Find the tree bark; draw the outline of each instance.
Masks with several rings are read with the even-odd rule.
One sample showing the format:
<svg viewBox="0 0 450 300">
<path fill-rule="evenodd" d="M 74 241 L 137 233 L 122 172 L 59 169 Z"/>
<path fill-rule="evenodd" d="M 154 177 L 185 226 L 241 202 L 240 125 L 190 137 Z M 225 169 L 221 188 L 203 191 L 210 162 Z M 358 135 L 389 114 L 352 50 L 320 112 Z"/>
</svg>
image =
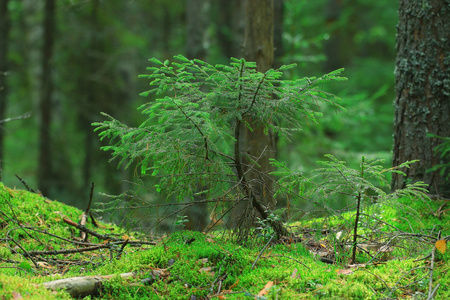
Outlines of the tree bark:
<svg viewBox="0 0 450 300">
<path fill-rule="evenodd" d="M 195 59 L 205 60 L 208 52 L 207 48 L 205 47 L 206 41 L 206 36 L 209 23 L 209 12 L 210 0 L 186 0 L 186 56 L 190 59 Z M 188 220 L 186 224 L 186 229 L 201 231 L 207 227 L 209 218 L 207 202 L 199 202 L 186 209 Z M 206 186 L 198 186 L 197 192 L 207 188 Z M 199 201 L 203 200 L 199 197 L 194 195 L 194 200 Z"/>
<path fill-rule="evenodd" d="M 450 197 L 450 191 L 449 182 L 445 182 L 438 172 L 427 172 L 428 169 L 437 164 L 443 163 L 433 149 L 442 142 L 437 139 L 427 137 L 427 132 L 445 137 L 450 136 L 450 35 L 450 1 L 442 1 L 400 0 L 399 5 L 399 19 L 397 39 L 396 80 L 395 125 L 393 157 L 393 165 L 398 165 L 409 160 L 420 159 L 418 163 L 412 165 L 410 169 L 404 170 L 406 177 L 399 174 L 393 174 L 391 186 L 393 190 L 405 187 L 408 182 L 423 181 L 429 185 L 430 193 Z"/>
<path fill-rule="evenodd" d="M 244 45 L 244 56 L 247 61 L 253 61 L 257 63 L 257 70 L 261 72 L 265 72 L 273 67 L 274 59 L 274 4 L 273 0 L 247 0 L 246 7 L 246 19 Z M 251 124 L 253 131 L 250 131 L 244 124 L 241 128 L 244 136 L 242 149 L 246 155 L 254 160 L 259 158 L 257 162 L 259 166 L 253 166 L 254 170 L 248 173 L 248 180 L 253 190 L 257 192 L 259 197 L 265 205 L 271 208 L 275 208 L 275 202 L 273 198 L 271 176 L 268 174 L 272 169 L 269 163 L 269 158 L 274 157 L 274 148 L 272 134 L 264 134 L 264 129 L 258 123 L 250 119 L 246 120 Z M 252 160 L 244 157 L 244 165 L 245 173 L 252 166 Z"/>
<path fill-rule="evenodd" d="M 235 130 L 241 131 L 243 137 L 236 140 L 240 143 L 238 157 L 235 159 L 242 169 L 242 174 L 238 176 L 241 182 L 245 182 L 249 202 L 240 203 L 233 212 L 233 226 L 242 230 L 244 238 L 248 229 L 255 224 L 257 213 L 264 220 L 268 220 L 271 226 L 279 237 L 289 234 L 281 221 L 270 219 L 270 213 L 275 207 L 276 201 L 273 195 L 273 180 L 270 174 L 272 168 L 269 162 L 269 158 L 274 157 L 274 140 L 271 132 L 265 135 L 263 126 L 250 117 L 246 119 L 254 131 L 250 131 L 243 123 Z M 246 0 L 245 31 L 243 48 L 245 60 L 256 62 L 258 72 L 265 72 L 274 66 L 274 0 Z"/>
<path fill-rule="evenodd" d="M 244 56 L 246 60 L 256 62 L 258 71 L 265 72 L 271 68 L 272 68 L 274 57 L 274 41 L 273 37 L 274 27 L 274 5 L 273 0 L 247 0 L 246 7 L 244 49 Z"/>
<path fill-rule="evenodd" d="M 44 19 L 44 33 L 42 51 L 42 70 L 40 98 L 39 106 L 40 110 L 40 129 L 39 140 L 38 185 L 41 192 L 45 195 L 49 195 L 49 192 L 52 185 L 52 144 L 51 133 L 52 111 L 52 94 L 53 90 L 52 71 L 53 65 L 52 61 L 53 55 L 54 33 L 55 27 L 55 0 L 45 0 Z"/>
<path fill-rule="evenodd" d="M 6 116 L 7 100 L 7 85 L 6 78 L 8 70 L 8 57 L 7 59 L 9 38 L 10 20 L 8 10 L 8 0 L 0 0 L 0 120 L 4 120 Z M 0 181 L 2 181 L 3 166 L 4 152 L 4 133 L 3 126 L 5 126 L 0 125 Z"/>
</svg>

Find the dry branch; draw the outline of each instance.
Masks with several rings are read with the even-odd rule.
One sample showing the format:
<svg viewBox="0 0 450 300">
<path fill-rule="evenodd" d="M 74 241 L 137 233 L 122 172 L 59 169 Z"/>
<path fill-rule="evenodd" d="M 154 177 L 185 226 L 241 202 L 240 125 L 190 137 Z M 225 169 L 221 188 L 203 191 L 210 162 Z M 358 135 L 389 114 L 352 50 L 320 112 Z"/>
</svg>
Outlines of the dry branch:
<svg viewBox="0 0 450 300">
<path fill-rule="evenodd" d="M 105 235 L 100 234 L 92 230 L 91 230 L 84 226 L 76 223 L 64 216 L 63 221 L 66 223 L 73 226 L 82 231 L 90 234 L 102 240 L 112 240 L 116 241 L 119 239 L 114 239 Z"/>
<path fill-rule="evenodd" d="M 57 250 L 41 251 L 29 251 L 24 253 L 25 256 L 47 255 L 49 255 L 68 254 L 77 253 L 91 251 L 100 249 L 105 248 L 111 248 L 111 244 L 107 243 L 109 244 L 102 244 L 94 246 L 82 248 L 70 249 Z"/>
</svg>

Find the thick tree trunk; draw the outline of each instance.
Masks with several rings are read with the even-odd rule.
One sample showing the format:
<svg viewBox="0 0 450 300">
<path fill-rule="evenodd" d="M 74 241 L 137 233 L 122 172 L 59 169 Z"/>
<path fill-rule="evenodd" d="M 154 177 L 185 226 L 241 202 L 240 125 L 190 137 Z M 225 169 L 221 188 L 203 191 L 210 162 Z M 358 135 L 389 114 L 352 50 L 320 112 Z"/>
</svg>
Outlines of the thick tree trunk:
<svg viewBox="0 0 450 300">
<path fill-rule="evenodd" d="M 8 52 L 8 44 L 9 36 L 10 20 L 8 10 L 8 0 L 0 0 L 0 120 L 5 119 L 6 115 L 7 93 L 7 85 L 6 78 L 8 70 L 7 56 Z M 4 129 L 2 125 L 0 125 L 0 181 L 2 181 L 3 164 L 4 154 Z"/>
<path fill-rule="evenodd" d="M 246 16 L 244 46 L 244 56 L 247 61 L 256 61 L 258 71 L 265 72 L 273 67 L 274 53 L 274 41 L 273 37 L 274 27 L 274 5 L 273 0 L 247 0 L 246 7 Z"/>
<path fill-rule="evenodd" d="M 446 137 L 450 136 L 450 35 L 450 6 L 449 1 L 441 1 L 401 0 L 399 6 L 399 19 L 397 39 L 396 84 L 394 149 L 393 156 L 393 165 L 398 165 L 409 160 L 420 159 L 418 163 L 412 165 L 410 169 L 405 170 L 406 177 L 394 173 L 391 186 L 393 190 L 402 188 L 409 182 L 423 181 L 429 185 L 430 193 L 450 197 L 450 183 L 445 181 L 437 172 L 427 172 L 428 169 L 437 164 L 441 163 L 439 156 L 435 155 L 433 149 L 439 144 L 440 140 L 427 137 L 427 132 Z"/>
<path fill-rule="evenodd" d="M 40 109 L 40 125 L 39 148 L 38 185 L 40 190 L 44 195 L 48 195 L 52 184 L 52 144 L 51 133 L 52 111 L 53 106 L 52 101 L 53 84 L 52 79 L 52 65 L 55 22 L 55 0 L 45 0 L 44 23 L 44 32 L 42 54 L 42 72 L 40 97 L 40 101 L 39 105 Z"/>
<path fill-rule="evenodd" d="M 207 50 L 205 47 L 206 35 L 209 23 L 209 18 L 208 20 L 210 1 L 208 0 L 186 0 L 186 56 L 190 59 L 195 59 L 206 60 Z M 201 231 L 207 227 L 209 218 L 208 215 L 208 206 L 206 202 L 204 203 L 198 203 L 188 208 L 186 212 L 188 219 L 186 226 L 186 229 Z M 201 197 L 194 196 L 194 200 L 201 201 Z M 199 187 L 199 191 L 207 186 Z"/>
<path fill-rule="evenodd" d="M 261 72 L 265 72 L 273 67 L 274 57 L 274 40 L 273 36 L 274 28 L 274 4 L 273 0 L 247 0 L 246 7 L 246 20 L 244 44 L 244 56 L 247 61 L 253 61 L 257 63 L 257 70 Z M 250 131 L 246 126 L 242 125 L 243 139 L 242 151 L 250 158 L 244 159 L 244 166 L 245 172 L 252 167 L 252 160 L 257 160 L 258 166 L 253 166 L 254 170 L 248 173 L 248 180 L 253 190 L 257 192 L 258 196 L 264 204 L 271 208 L 275 208 L 275 202 L 273 198 L 271 176 L 268 174 L 272 169 L 269 163 L 269 158 L 274 157 L 274 148 L 272 134 L 264 134 L 264 129 L 257 123 L 252 120 L 248 120 L 254 131 Z"/>
<path fill-rule="evenodd" d="M 249 118 L 246 120 L 254 130 L 250 131 L 243 123 L 240 126 L 241 138 L 236 140 L 240 142 L 238 158 L 236 158 L 236 162 L 242 165 L 242 175 L 237 174 L 249 189 L 248 196 L 248 202 L 238 205 L 233 212 L 234 226 L 242 230 L 241 237 L 245 237 L 249 228 L 254 225 L 258 214 L 263 219 L 268 219 L 271 210 L 275 208 L 276 202 L 273 196 L 273 184 L 271 174 L 272 168 L 269 163 L 269 158 L 274 157 L 274 140 L 272 134 L 264 134 L 264 128 L 253 119 Z M 245 31 L 243 48 L 244 52 L 244 56 L 246 60 L 256 62 L 258 71 L 265 72 L 273 67 L 274 59 L 274 4 L 273 0 L 246 0 Z M 280 221 L 270 221 L 272 228 L 277 232 L 278 238 L 287 234 L 287 230 Z"/>
</svg>

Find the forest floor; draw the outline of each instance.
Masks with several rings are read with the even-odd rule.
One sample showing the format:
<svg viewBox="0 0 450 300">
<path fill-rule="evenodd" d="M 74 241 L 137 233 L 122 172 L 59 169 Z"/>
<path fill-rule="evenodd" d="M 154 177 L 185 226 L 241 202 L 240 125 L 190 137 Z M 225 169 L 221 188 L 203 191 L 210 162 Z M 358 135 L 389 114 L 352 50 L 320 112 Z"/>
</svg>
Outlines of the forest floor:
<svg viewBox="0 0 450 300">
<path fill-rule="evenodd" d="M 433 299 L 450 299 L 450 250 L 445 249 L 450 236 L 450 203 L 442 200 L 425 201 L 410 199 L 400 199 L 394 203 L 378 203 L 366 207 L 360 222 L 356 262 L 351 262 L 352 230 L 354 223 L 354 212 L 317 219 L 304 220 L 288 225 L 294 236 L 273 242 L 271 228 L 260 228 L 251 242 L 238 244 L 232 240 L 229 232 L 224 231 L 207 234 L 183 230 L 161 237 L 150 237 L 128 232 L 111 224 L 94 223 L 88 217 L 85 227 L 78 224 L 84 213 L 77 209 L 26 191 L 9 189 L 0 182 L 0 299 L 70 299 L 74 297 L 86 299 Z M 87 243 L 79 234 L 87 234 Z M 62 287 L 68 290 L 53 291 Z"/>
</svg>

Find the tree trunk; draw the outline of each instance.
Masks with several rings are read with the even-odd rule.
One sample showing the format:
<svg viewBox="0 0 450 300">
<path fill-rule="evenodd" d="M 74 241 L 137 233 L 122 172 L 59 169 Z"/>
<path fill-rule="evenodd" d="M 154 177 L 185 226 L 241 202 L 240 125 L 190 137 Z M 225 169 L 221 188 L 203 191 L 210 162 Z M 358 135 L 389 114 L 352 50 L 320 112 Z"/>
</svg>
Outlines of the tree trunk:
<svg viewBox="0 0 450 300">
<path fill-rule="evenodd" d="M 40 190 L 44 195 L 48 195 L 52 184 L 52 144 L 51 133 L 52 111 L 53 106 L 52 101 L 53 84 L 52 79 L 52 65 L 55 23 L 55 0 L 45 0 L 44 23 L 44 32 L 42 52 L 42 72 L 40 97 L 40 101 L 39 105 L 40 109 L 40 122 L 38 176 L 38 185 Z"/>
<path fill-rule="evenodd" d="M 284 8 L 284 0 L 274 0 L 274 27 L 273 31 L 274 31 L 273 35 L 274 53 L 274 67 L 277 68 L 281 67 L 282 64 L 281 59 L 284 54 L 283 39 L 282 37 L 283 33 Z"/>
<path fill-rule="evenodd" d="M 240 130 L 242 134 L 239 140 L 241 153 L 239 154 L 242 159 L 242 165 L 244 181 L 248 184 L 251 190 L 249 201 L 244 203 L 239 204 L 233 212 L 233 226 L 243 230 L 242 236 L 246 237 L 248 228 L 254 225 L 258 212 L 262 219 L 266 219 L 268 215 L 265 210 L 269 211 L 275 208 L 275 202 L 272 189 L 273 186 L 271 173 L 272 169 L 269 163 L 269 158 L 274 157 L 274 140 L 271 133 L 264 135 L 264 129 L 256 122 L 252 118 L 247 118 L 247 121 L 254 131 L 250 131 L 242 122 L 240 126 Z M 246 0 L 246 7 L 244 45 L 243 43 L 244 56 L 246 60 L 256 62 L 258 71 L 265 72 L 273 67 L 274 59 L 274 4 L 273 0 Z M 284 230 L 282 235 L 279 231 L 279 237 L 286 234 L 286 230 Z M 258 203 L 258 207 L 254 206 Z"/>
<path fill-rule="evenodd" d="M 208 20 L 210 0 L 186 0 L 186 56 L 190 59 L 195 59 L 205 60 L 207 53 L 205 46 L 206 32 L 208 28 L 209 20 Z M 198 203 L 190 207 L 186 211 L 188 221 L 186 224 L 186 229 L 201 231 L 207 227 L 208 223 L 208 207 L 206 202 L 204 203 Z M 194 196 L 194 200 L 198 201 L 202 200 L 201 198 Z M 200 188 L 197 192 L 206 187 L 206 186 Z"/>
<path fill-rule="evenodd" d="M 5 119 L 6 115 L 7 93 L 7 85 L 6 78 L 8 69 L 8 65 L 7 60 L 9 36 L 10 20 L 8 10 L 8 0 L 0 0 L 0 120 Z M 2 125 L 0 125 L 0 181 L 2 181 L 3 164 L 4 154 L 4 130 Z"/>
<path fill-rule="evenodd" d="M 208 28 L 208 24 L 209 6 L 210 5 L 209 0 L 186 0 L 186 56 L 190 59 L 197 58 L 205 61 L 207 53 L 207 49 L 205 48 L 206 32 Z"/>
<path fill-rule="evenodd" d="M 326 72 L 330 72 L 335 70 L 344 66 L 345 64 L 342 60 L 341 56 L 342 42 L 342 38 L 340 30 L 337 28 L 336 24 L 340 21 L 342 9 L 342 1 L 336 0 L 329 0 L 325 8 L 326 21 L 327 31 L 330 32 L 330 37 L 324 44 L 324 54 L 326 55 L 327 59 L 324 66 Z"/>
<path fill-rule="evenodd" d="M 449 39 L 450 25 L 450 8 L 449 1 L 441 1 L 401 0 L 399 6 L 399 19 L 397 39 L 396 80 L 395 125 L 393 157 L 393 165 L 398 165 L 409 160 L 420 159 L 418 163 L 412 165 L 410 169 L 404 170 L 406 177 L 399 174 L 393 174 L 391 186 L 393 190 L 405 187 L 408 182 L 423 181 L 429 185 L 430 193 L 450 197 L 450 183 L 445 181 L 437 172 L 426 172 L 434 165 L 442 163 L 439 156 L 434 154 L 433 149 L 442 142 L 437 139 L 427 137 L 427 132 L 445 137 L 450 136 L 450 43 Z"/>
<path fill-rule="evenodd" d="M 244 49 L 244 56 L 246 60 L 256 62 L 258 71 L 265 72 L 273 67 L 274 53 L 274 41 L 273 37 L 274 27 L 274 5 L 273 0 L 247 0 L 246 7 Z"/>
<path fill-rule="evenodd" d="M 80 127 L 83 131 L 85 135 L 84 140 L 84 154 L 82 186 L 82 191 L 86 191 L 92 181 L 92 166 L 94 151 L 93 147 L 94 145 L 93 141 L 97 138 L 93 133 L 91 123 L 94 121 L 93 116 L 97 115 L 99 107 L 98 102 L 100 102 L 99 91 L 102 87 L 98 84 L 100 80 L 96 77 L 101 67 L 101 62 L 99 56 L 104 53 L 100 43 L 101 30 L 98 18 L 99 12 L 101 11 L 100 4 L 98 0 L 91 1 L 90 22 L 90 38 L 87 56 L 86 57 L 86 68 L 89 72 L 86 78 L 86 87 L 87 87 L 85 99 L 81 99 L 79 107 L 80 108 L 79 113 Z"/>
<path fill-rule="evenodd" d="M 222 52 L 227 58 L 234 57 L 238 58 L 242 57 L 242 46 L 245 27 L 245 4 L 246 0 L 218 0 L 219 1 L 212 1 L 218 5 L 216 15 L 217 13 L 217 37 L 219 46 Z"/>
<path fill-rule="evenodd" d="M 273 67 L 274 57 L 274 40 L 273 36 L 274 28 L 274 5 L 273 0 L 247 0 L 246 7 L 246 20 L 244 44 L 244 56 L 247 61 L 253 61 L 257 63 L 257 70 L 261 72 L 265 72 Z M 272 181 L 271 177 L 268 173 L 272 170 L 269 163 L 269 158 L 274 156 L 273 150 L 274 148 L 272 134 L 264 134 L 264 129 L 257 123 L 252 120 L 246 120 L 251 124 L 253 131 L 250 131 L 245 125 L 241 127 L 243 134 L 244 168 L 245 173 L 252 165 L 252 160 L 258 159 L 259 167 L 255 165 L 254 170 L 248 173 L 248 180 L 253 190 L 257 192 L 258 196 L 267 207 L 274 208 L 275 204 L 272 191 Z M 249 156 L 246 160 L 245 155 Z"/>
</svg>

